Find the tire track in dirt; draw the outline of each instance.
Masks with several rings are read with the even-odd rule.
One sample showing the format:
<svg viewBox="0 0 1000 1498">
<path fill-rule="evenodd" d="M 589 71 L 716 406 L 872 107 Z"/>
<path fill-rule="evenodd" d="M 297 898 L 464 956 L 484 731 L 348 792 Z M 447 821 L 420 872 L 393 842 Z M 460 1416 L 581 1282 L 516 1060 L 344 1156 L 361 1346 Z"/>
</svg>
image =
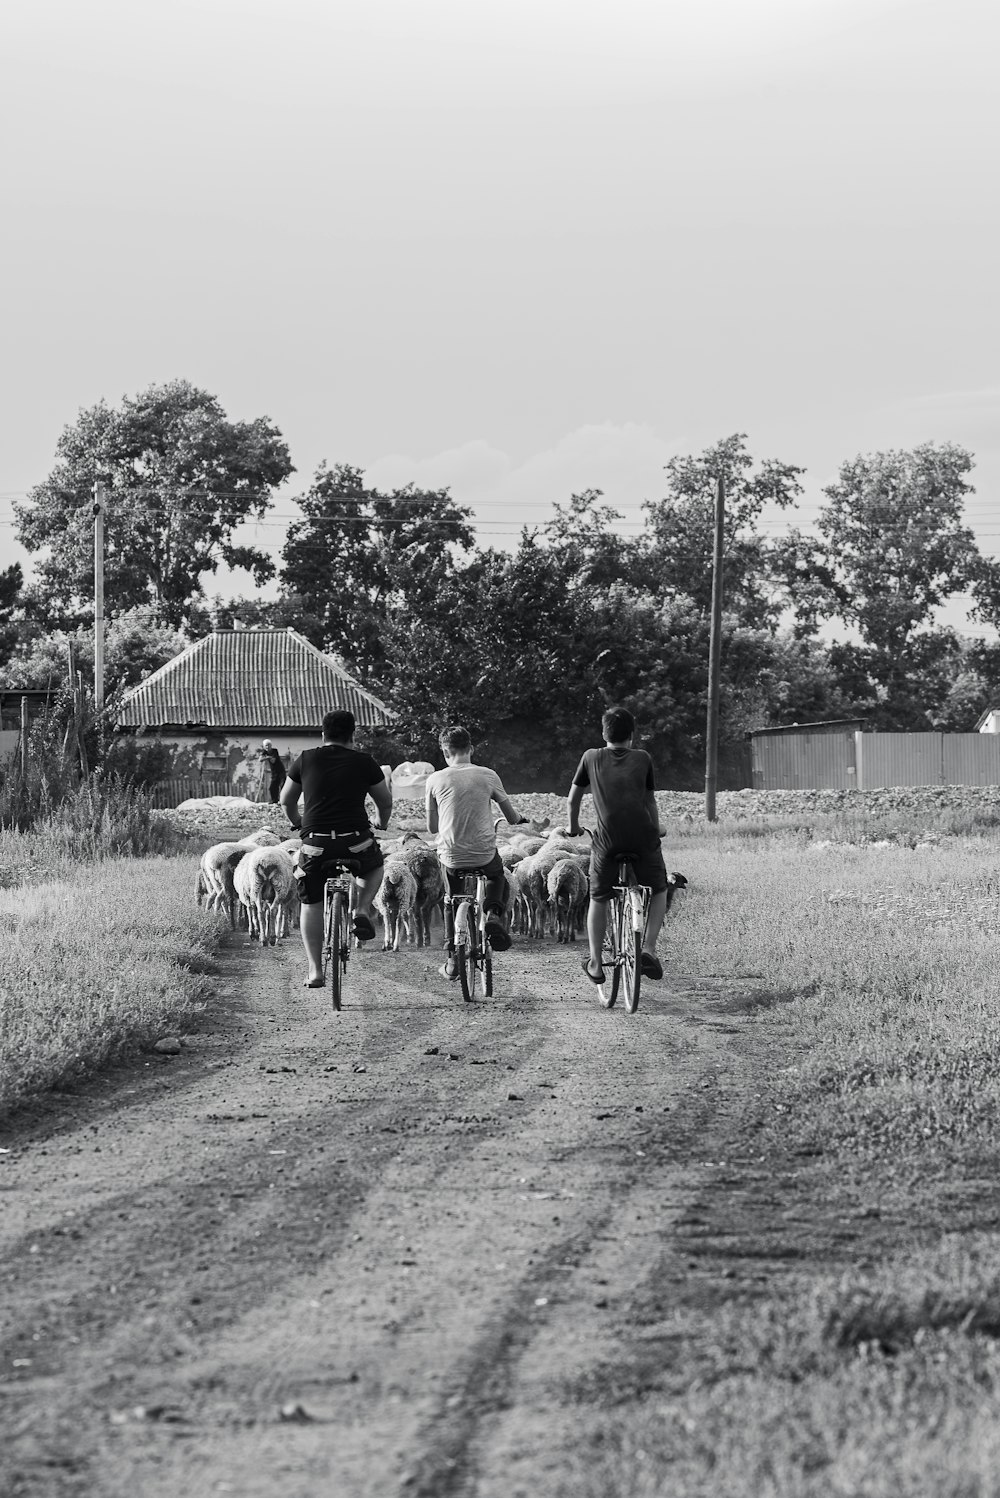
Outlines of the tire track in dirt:
<svg viewBox="0 0 1000 1498">
<path fill-rule="evenodd" d="M 570 951 L 525 943 L 497 965 L 498 998 L 465 1007 L 436 975 L 437 952 L 365 953 L 351 966 L 344 1013 L 328 1015 L 326 995 L 300 989 L 298 949 L 261 953 L 232 940 L 221 955 L 220 994 L 177 1063 L 141 1062 L 19 1121 L 3 1168 L 22 1204 L 0 1227 L 0 1277 L 4 1302 L 0 1386 L 8 1442 L 0 1452 L 0 1490 L 19 1495 L 168 1495 L 229 1490 L 244 1494 L 383 1493 L 406 1476 L 414 1493 L 499 1492 L 504 1473 L 544 1460 L 536 1410 L 548 1400 L 546 1449 L 571 1441 L 587 1411 L 571 1393 L 629 1342 L 625 1306 L 649 1268 L 642 1257 L 688 1202 L 699 1173 L 687 1156 L 708 1106 L 701 1085 L 734 1042 L 707 1029 L 677 988 L 652 989 L 635 1017 L 599 1011 Z M 299 1405 L 308 1418 L 281 1420 L 284 1404 Z"/>
</svg>

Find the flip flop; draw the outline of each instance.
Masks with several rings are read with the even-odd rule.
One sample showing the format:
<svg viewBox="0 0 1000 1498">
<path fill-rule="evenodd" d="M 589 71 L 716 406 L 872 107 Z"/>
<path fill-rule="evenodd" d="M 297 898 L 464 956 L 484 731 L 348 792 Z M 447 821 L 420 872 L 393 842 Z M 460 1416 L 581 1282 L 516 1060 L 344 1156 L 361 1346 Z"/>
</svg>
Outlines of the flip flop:
<svg viewBox="0 0 1000 1498">
<path fill-rule="evenodd" d="M 598 977 L 594 976 L 590 970 L 590 959 L 588 957 L 581 960 L 581 967 L 583 972 L 590 982 L 596 986 L 602 985 L 605 981 L 605 976 Z"/>
<path fill-rule="evenodd" d="M 369 918 L 364 915 L 354 915 L 353 920 L 353 934 L 360 941 L 368 941 L 373 940 L 376 934 L 374 926 Z"/>
<path fill-rule="evenodd" d="M 307 980 L 303 983 L 303 987 L 310 989 L 318 989 L 324 987 L 324 980 L 322 978 L 315 980 Z"/>
</svg>

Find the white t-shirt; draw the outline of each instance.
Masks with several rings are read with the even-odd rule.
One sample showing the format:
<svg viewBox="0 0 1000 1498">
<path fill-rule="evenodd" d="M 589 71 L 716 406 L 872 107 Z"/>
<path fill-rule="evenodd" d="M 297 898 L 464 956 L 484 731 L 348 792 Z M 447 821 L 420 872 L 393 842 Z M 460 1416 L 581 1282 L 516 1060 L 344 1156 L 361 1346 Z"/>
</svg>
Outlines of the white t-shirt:
<svg viewBox="0 0 1000 1498">
<path fill-rule="evenodd" d="M 500 778 L 491 768 L 470 763 L 448 767 L 429 775 L 426 788 L 428 801 L 432 795 L 438 807 L 438 855 L 448 868 L 468 868 L 481 867 L 492 859 L 496 851 L 495 818 L 492 801 L 495 796 L 507 796 Z"/>
</svg>

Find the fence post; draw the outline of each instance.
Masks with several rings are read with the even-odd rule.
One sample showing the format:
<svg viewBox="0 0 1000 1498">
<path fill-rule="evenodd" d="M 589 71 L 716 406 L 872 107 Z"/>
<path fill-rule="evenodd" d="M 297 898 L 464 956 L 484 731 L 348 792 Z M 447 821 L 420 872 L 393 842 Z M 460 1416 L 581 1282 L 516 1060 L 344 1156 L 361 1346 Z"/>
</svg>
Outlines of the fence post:
<svg viewBox="0 0 1000 1498">
<path fill-rule="evenodd" d="M 27 779 L 28 749 L 28 705 L 26 695 L 22 692 L 20 703 L 20 758 L 22 783 Z"/>
</svg>

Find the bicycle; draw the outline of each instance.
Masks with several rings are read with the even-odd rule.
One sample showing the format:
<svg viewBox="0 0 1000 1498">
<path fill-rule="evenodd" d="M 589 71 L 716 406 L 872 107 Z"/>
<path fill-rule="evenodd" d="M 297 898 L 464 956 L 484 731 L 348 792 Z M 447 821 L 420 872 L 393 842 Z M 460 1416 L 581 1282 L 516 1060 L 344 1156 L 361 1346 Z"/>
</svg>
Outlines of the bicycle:
<svg viewBox="0 0 1000 1498">
<path fill-rule="evenodd" d="M 323 981 L 330 977 L 332 1006 L 335 1012 L 340 1012 L 343 983 L 347 968 L 351 943 L 350 912 L 354 887 L 352 876 L 360 871 L 360 860 L 339 857 L 331 865 L 334 871 L 326 880 L 324 887 L 323 962 Z"/>
<path fill-rule="evenodd" d="M 602 954 L 602 967 L 606 973 L 605 981 L 597 987 L 602 1007 L 610 1009 L 616 1001 L 623 977 L 625 982 L 624 997 L 626 1011 L 632 1015 L 638 1007 L 641 983 L 641 962 L 642 944 L 652 891 L 648 886 L 637 884 L 632 868 L 634 859 L 625 854 L 619 858 L 618 881 L 608 902 L 607 923 Z"/>
<path fill-rule="evenodd" d="M 477 973 L 484 998 L 493 997 L 492 964 L 492 948 L 486 933 L 485 899 L 487 878 L 482 869 L 462 872 L 462 892 L 453 893 L 446 887 L 444 905 L 447 960 L 456 959 L 463 1000 L 468 1003 L 473 999 Z"/>
</svg>

